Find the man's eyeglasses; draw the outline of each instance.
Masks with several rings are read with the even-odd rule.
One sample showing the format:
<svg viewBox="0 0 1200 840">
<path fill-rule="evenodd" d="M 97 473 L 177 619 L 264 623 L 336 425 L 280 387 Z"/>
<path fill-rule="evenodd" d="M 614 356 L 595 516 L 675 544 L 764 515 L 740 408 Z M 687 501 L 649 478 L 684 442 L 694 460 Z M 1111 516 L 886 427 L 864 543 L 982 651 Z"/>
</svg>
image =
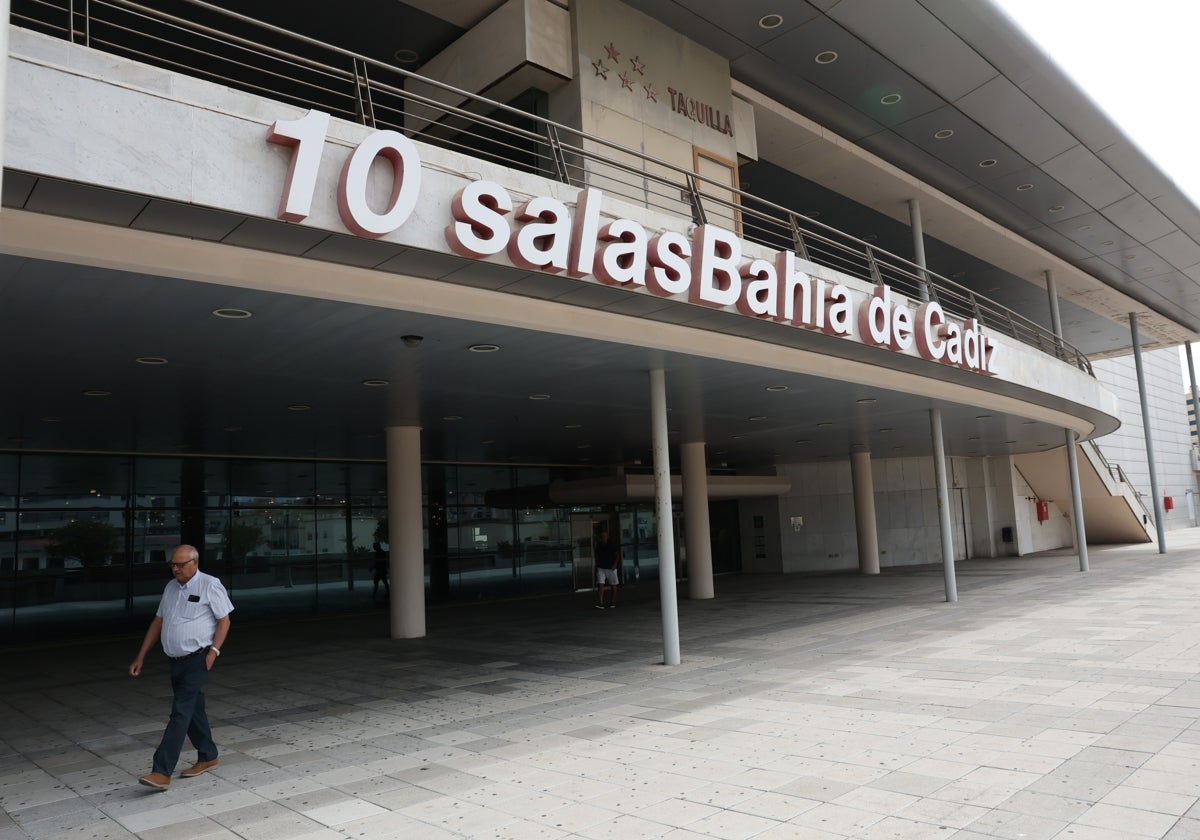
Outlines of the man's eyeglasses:
<svg viewBox="0 0 1200 840">
<path fill-rule="evenodd" d="M 169 565 L 173 568 L 181 568 L 193 562 L 193 558 L 188 560 L 183 562 L 178 563 L 174 562 L 169 562 Z"/>
</svg>

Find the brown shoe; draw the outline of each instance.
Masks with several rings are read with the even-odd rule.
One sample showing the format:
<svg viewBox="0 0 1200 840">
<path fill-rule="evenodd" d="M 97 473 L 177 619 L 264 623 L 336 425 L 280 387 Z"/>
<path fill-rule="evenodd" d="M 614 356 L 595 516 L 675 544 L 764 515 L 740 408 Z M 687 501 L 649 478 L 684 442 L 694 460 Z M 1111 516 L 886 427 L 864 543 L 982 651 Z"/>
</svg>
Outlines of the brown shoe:
<svg viewBox="0 0 1200 840">
<path fill-rule="evenodd" d="M 181 772 L 181 778 L 190 778 L 198 776 L 206 772 L 219 766 L 219 759 L 215 759 L 208 761 L 199 761 L 189 768 Z"/>
<path fill-rule="evenodd" d="M 166 791 L 169 787 L 171 781 L 170 777 L 162 773 L 152 772 L 139 778 L 139 783 L 145 786 L 153 788 L 160 791 Z"/>
</svg>

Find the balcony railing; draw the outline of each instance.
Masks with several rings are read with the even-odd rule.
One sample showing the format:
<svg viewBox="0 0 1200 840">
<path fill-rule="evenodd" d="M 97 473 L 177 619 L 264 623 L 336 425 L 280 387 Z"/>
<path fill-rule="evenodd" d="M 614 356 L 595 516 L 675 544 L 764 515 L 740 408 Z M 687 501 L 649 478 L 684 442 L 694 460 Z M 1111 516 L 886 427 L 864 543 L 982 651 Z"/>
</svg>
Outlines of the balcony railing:
<svg viewBox="0 0 1200 840">
<path fill-rule="evenodd" d="M 1048 329 L 950 279 L 780 205 L 615 143 L 338 47 L 196 0 L 179 0 L 171 5 L 187 17 L 125 0 L 11 0 L 11 20 L 16 25 L 173 71 L 372 126 L 400 131 L 413 138 L 580 187 L 588 185 L 639 205 L 736 230 L 744 239 L 777 249 L 790 249 L 800 257 L 870 283 L 887 284 L 910 299 L 937 301 L 951 316 L 976 319 L 991 332 L 1004 334 L 1092 374 L 1090 363 L 1082 353 Z"/>
</svg>

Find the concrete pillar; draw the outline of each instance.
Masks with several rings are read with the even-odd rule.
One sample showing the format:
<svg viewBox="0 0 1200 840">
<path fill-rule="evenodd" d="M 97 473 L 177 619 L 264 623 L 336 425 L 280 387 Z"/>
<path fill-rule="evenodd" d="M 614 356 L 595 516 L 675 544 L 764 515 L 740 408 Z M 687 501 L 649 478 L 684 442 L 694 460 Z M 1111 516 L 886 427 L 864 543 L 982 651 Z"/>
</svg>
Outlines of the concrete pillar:
<svg viewBox="0 0 1200 840">
<path fill-rule="evenodd" d="M 947 602 L 957 602 L 955 563 L 949 505 L 948 481 L 944 445 L 942 421 L 940 409 L 932 408 L 930 414 L 937 494 L 945 590 Z"/>
<path fill-rule="evenodd" d="M 0 62 L 0 179 L 2 179 L 3 165 L 6 161 L 4 145 L 6 114 L 8 114 L 6 93 L 10 18 L 10 0 L 0 0 L 0 55 L 7 60 Z"/>
<path fill-rule="evenodd" d="M 680 455 L 685 527 L 685 543 L 687 548 L 688 596 L 693 600 L 714 598 L 713 567 L 710 533 L 705 442 L 682 443 Z"/>
<path fill-rule="evenodd" d="M 880 570 L 878 535 L 873 485 L 873 475 L 871 463 L 871 455 L 869 451 L 854 451 L 850 456 L 860 573 L 865 574 L 878 574 Z"/>
<path fill-rule="evenodd" d="M 409 426 L 393 426 L 386 429 L 388 509 L 390 600 L 390 634 L 392 638 L 418 638 L 426 636 L 420 440 L 421 427 Z"/>
<path fill-rule="evenodd" d="M 1136 313 L 1130 313 L 1129 317 L 1143 424 L 1144 437 L 1147 454 L 1147 463 L 1151 484 L 1152 501 L 1156 527 L 1159 553 L 1166 553 L 1164 515 L 1157 479 L 1157 475 L 1149 416 L 1148 403 Z"/>
<path fill-rule="evenodd" d="M 658 541 L 660 602 L 665 665 L 680 665 L 680 650 L 673 533 L 673 515 L 671 493 L 665 374 L 661 368 L 649 371 L 653 461 Z"/>
</svg>

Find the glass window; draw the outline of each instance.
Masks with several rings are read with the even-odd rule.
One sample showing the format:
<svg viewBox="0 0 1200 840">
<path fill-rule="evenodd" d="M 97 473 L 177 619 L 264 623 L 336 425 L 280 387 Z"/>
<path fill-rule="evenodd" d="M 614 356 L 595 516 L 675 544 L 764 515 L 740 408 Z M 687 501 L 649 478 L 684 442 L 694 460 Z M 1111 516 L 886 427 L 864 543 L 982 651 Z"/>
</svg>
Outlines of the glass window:
<svg viewBox="0 0 1200 840">
<path fill-rule="evenodd" d="M 19 457 L 15 455 L 6 455 L 0 454 L 0 510 L 15 507 L 18 490 L 18 477 Z M 0 533 L 3 532 L 3 523 L 0 523 Z"/>
<path fill-rule="evenodd" d="M 21 459 L 20 491 L 23 509 L 32 510 L 47 508 L 124 508 L 129 487 L 130 458 L 115 456 L 45 455 L 24 455 Z"/>
</svg>

